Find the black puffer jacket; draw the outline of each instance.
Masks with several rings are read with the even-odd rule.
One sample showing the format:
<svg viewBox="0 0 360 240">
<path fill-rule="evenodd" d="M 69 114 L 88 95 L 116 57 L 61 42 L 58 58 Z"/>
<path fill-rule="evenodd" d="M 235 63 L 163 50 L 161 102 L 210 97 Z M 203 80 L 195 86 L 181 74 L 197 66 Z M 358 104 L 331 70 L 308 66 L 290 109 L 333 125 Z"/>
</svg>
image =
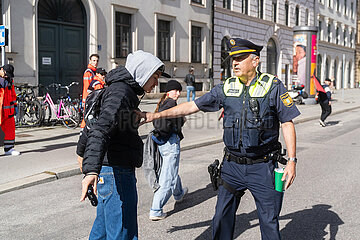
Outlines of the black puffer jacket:
<svg viewBox="0 0 360 240">
<path fill-rule="evenodd" d="M 77 154 L 83 157 L 83 173 L 95 172 L 100 173 L 102 165 L 109 166 L 115 166 L 138 167 L 142 166 L 143 147 L 143 143 L 138 133 L 138 126 L 135 120 L 136 116 L 132 110 L 138 109 L 139 101 L 137 95 L 143 95 L 144 91 L 131 75 L 125 67 L 121 66 L 109 72 L 106 78 L 107 87 L 102 97 L 101 104 L 101 110 L 97 124 L 89 130 L 85 127 L 83 132 L 79 140 L 77 148 Z"/>
</svg>

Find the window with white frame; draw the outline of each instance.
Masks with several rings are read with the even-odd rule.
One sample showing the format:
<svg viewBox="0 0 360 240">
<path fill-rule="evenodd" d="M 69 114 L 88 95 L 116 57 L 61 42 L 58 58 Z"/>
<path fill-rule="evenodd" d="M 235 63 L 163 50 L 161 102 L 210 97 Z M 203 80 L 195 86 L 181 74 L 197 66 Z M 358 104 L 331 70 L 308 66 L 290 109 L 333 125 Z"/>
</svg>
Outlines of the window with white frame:
<svg viewBox="0 0 360 240">
<path fill-rule="evenodd" d="M 276 23 L 277 22 L 276 18 L 277 20 L 277 0 L 272 0 L 272 21 Z"/>
<path fill-rule="evenodd" d="M 319 29 L 319 39 L 322 40 L 323 39 L 323 35 L 322 22 L 323 21 L 319 20 L 319 27 L 318 25 Z"/>
<path fill-rule="evenodd" d="M 223 8 L 230 9 L 231 9 L 231 0 L 223 0 Z"/>
<path fill-rule="evenodd" d="M 331 25 L 329 22 L 327 30 L 328 42 L 331 42 Z"/>
<path fill-rule="evenodd" d="M 330 0 L 328 0 L 328 7 L 331 8 L 332 6 L 332 1 Z"/>
<path fill-rule="evenodd" d="M 337 0 L 336 6 L 337 4 L 336 9 L 338 11 L 340 11 L 340 0 Z"/>
<path fill-rule="evenodd" d="M 300 10 L 299 6 L 296 6 L 295 11 L 295 25 L 298 26 L 300 25 Z"/>
<path fill-rule="evenodd" d="M 202 59 L 201 60 L 202 50 L 201 46 L 202 44 L 202 36 L 201 31 L 202 33 L 202 29 L 201 27 L 193 26 L 191 28 L 191 62 L 196 63 L 200 63 Z"/>
<path fill-rule="evenodd" d="M 343 45 L 346 46 L 346 42 L 347 40 L 346 36 L 347 34 L 346 30 L 344 30 L 343 37 Z"/>
<path fill-rule="evenodd" d="M 285 25 L 288 26 L 289 26 L 289 4 L 287 0 L 285 3 Z"/>
<path fill-rule="evenodd" d="M 350 44 L 350 47 L 353 47 L 353 32 L 351 32 L 350 37 L 349 41 L 350 40 L 349 42 Z"/>
<path fill-rule="evenodd" d="M 350 17 L 353 18 L 354 18 L 354 4 L 355 3 L 351 2 L 351 10 L 350 8 L 351 13 Z"/>
<path fill-rule="evenodd" d="M 264 0 L 258 0 L 258 17 L 262 19 L 264 19 Z"/>
<path fill-rule="evenodd" d="M 131 35 L 131 15 L 126 13 L 116 11 L 115 14 L 115 54 L 116 58 L 126 58 L 128 54 L 132 51 L 131 42 L 132 42 Z"/>
<path fill-rule="evenodd" d="M 248 0 L 242 0 L 242 13 L 247 14 L 248 14 Z"/>
<path fill-rule="evenodd" d="M 340 42 L 340 30 L 338 26 L 336 29 L 336 44 L 339 44 Z"/>
<path fill-rule="evenodd" d="M 347 15 L 347 0 L 344 0 L 344 15 Z"/>
<path fill-rule="evenodd" d="M 158 20 L 158 33 L 157 42 L 158 40 L 157 47 L 157 55 L 159 58 L 160 59 L 164 61 L 169 61 L 170 59 L 170 37 L 171 39 L 170 30 L 170 21 L 160 20 Z"/>
<path fill-rule="evenodd" d="M 191 0 L 192 3 L 202 4 L 202 0 Z"/>
<path fill-rule="evenodd" d="M 310 18 L 309 11 L 307 8 L 306 10 L 305 19 L 306 17 L 305 21 L 305 25 L 308 26 L 310 21 Z"/>
</svg>

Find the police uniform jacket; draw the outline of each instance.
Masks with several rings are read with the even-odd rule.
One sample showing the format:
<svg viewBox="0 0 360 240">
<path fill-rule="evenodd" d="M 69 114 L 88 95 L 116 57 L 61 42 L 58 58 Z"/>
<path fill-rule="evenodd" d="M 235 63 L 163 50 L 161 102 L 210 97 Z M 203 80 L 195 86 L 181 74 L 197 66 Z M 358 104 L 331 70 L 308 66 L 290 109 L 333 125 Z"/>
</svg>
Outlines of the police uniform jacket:
<svg viewBox="0 0 360 240">
<path fill-rule="evenodd" d="M 214 87 L 210 92 L 194 101 L 199 109 L 205 112 L 210 111 L 217 111 L 224 107 L 224 114 L 223 125 L 224 131 L 223 138 L 226 148 L 233 154 L 240 157 L 248 157 L 254 159 L 261 158 L 272 151 L 279 149 L 279 123 L 284 123 L 290 121 L 299 115 L 300 113 L 280 80 L 272 75 L 257 73 L 256 77 L 252 80 L 250 86 L 246 86 L 236 77 L 229 78 L 225 82 Z"/>
</svg>

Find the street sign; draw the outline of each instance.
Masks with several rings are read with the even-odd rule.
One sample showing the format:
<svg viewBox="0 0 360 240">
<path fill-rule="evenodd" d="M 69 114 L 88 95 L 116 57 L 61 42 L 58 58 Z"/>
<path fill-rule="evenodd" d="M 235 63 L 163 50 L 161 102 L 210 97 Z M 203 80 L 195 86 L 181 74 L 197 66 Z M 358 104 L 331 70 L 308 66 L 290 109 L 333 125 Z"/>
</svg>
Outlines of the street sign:
<svg viewBox="0 0 360 240">
<path fill-rule="evenodd" d="M 1 47 L 5 46 L 5 27 L 4 25 L 0 25 L 0 46 L 3 46 Z"/>
</svg>

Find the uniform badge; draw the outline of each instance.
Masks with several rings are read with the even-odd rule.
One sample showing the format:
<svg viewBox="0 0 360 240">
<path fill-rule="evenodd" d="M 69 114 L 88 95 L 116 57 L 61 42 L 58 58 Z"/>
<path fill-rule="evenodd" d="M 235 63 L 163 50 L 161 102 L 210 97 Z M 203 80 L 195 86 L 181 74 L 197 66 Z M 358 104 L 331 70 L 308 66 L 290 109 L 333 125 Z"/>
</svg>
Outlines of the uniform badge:
<svg viewBox="0 0 360 240">
<path fill-rule="evenodd" d="M 98 184 L 104 184 L 104 180 L 103 177 L 99 177 Z"/>
<path fill-rule="evenodd" d="M 288 92 L 285 93 L 280 96 L 280 98 L 285 106 L 287 107 L 291 107 L 294 103 L 292 98 L 289 96 Z"/>
<path fill-rule="evenodd" d="M 234 46 L 236 43 L 234 39 L 230 39 L 230 41 L 229 41 L 232 46 Z"/>
</svg>

